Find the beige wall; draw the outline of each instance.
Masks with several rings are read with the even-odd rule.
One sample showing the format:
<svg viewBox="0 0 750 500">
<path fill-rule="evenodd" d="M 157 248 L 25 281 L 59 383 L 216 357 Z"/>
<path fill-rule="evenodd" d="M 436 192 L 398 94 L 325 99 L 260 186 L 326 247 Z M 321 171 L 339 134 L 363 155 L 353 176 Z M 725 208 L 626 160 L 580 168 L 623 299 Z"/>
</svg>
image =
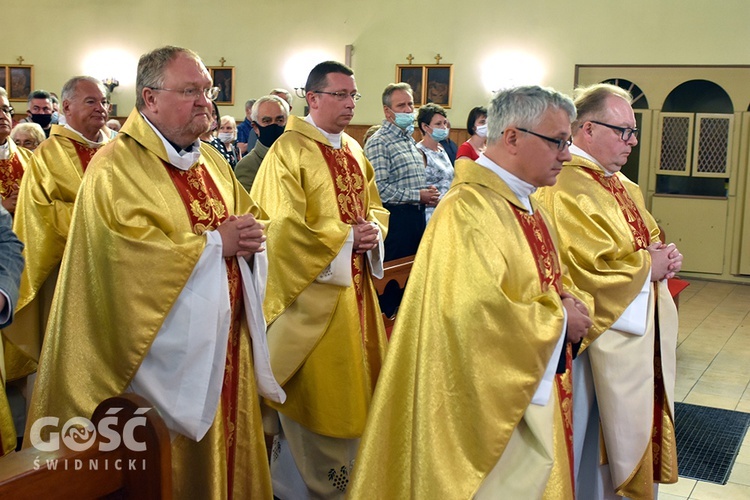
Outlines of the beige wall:
<svg viewBox="0 0 750 500">
<path fill-rule="evenodd" d="M 298 53 L 317 49 L 343 61 L 346 44 L 355 46 L 352 62 L 363 98 L 357 106 L 356 124 L 377 123 L 382 117 L 380 95 L 383 87 L 395 78 L 395 64 L 405 64 L 408 53 L 414 54 L 415 63 L 430 64 L 439 52 L 443 63 L 454 63 L 453 107 L 449 112 L 455 126 L 462 127 L 470 107 L 487 102 L 490 94 L 482 82 L 482 63 L 499 51 L 522 50 L 536 58 L 545 69 L 540 83 L 566 91 L 572 90 L 575 64 L 750 64 L 747 24 L 750 19 L 750 3 L 745 0 L 725 0 L 718 4 L 704 0 L 635 0 L 627 3 L 591 0 L 517 2 L 434 0 L 428 3 L 409 0 L 299 0 L 198 2 L 194 0 L 131 0 L 112 2 L 97 0 L 36 0 L 32 2 L 2 0 L 2 42 L 0 46 L 0 64 L 13 64 L 20 55 L 35 68 L 35 86 L 58 92 L 67 77 L 84 72 L 85 59 L 98 50 L 121 50 L 131 58 L 114 74 L 122 83 L 112 95 L 121 115 L 127 115 L 134 102 L 135 63 L 140 54 L 163 44 L 185 45 L 197 51 L 208 65 L 218 65 L 222 56 L 236 69 L 235 105 L 220 110 L 238 117 L 243 115 L 242 105 L 247 98 L 260 96 L 275 86 L 291 87 L 284 77 L 284 65 Z M 96 71 L 104 71 L 111 58 L 98 62 Z M 294 112 L 301 113 L 304 103 L 297 99 Z"/>
</svg>

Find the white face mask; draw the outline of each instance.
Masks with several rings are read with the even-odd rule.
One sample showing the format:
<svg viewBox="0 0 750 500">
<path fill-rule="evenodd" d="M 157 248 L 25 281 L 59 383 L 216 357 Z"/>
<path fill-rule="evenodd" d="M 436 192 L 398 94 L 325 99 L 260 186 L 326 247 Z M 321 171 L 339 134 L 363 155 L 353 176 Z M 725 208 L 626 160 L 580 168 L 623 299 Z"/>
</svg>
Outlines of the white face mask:
<svg viewBox="0 0 750 500">
<path fill-rule="evenodd" d="M 232 132 L 220 132 L 218 135 L 219 140 L 224 143 L 234 142 L 234 133 Z"/>
<path fill-rule="evenodd" d="M 475 131 L 476 135 L 483 138 L 487 136 L 488 131 L 488 127 L 487 124 L 483 124 L 485 125 L 480 125 L 476 127 Z"/>
</svg>

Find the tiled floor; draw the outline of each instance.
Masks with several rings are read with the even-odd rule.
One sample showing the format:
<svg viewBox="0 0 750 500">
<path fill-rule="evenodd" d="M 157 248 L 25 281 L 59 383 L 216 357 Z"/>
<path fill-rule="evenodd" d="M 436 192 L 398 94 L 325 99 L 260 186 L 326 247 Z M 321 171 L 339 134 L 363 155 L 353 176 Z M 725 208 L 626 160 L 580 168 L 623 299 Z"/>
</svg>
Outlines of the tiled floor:
<svg viewBox="0 0 750 500">
<path fill-rule="evenodd" d="M 675 401 L 740 411 L 750 412 L 750 286 L 693 280 L 689 280 L 691 285 L 680 294 L 679 311 L 680 322 L 677 355 L 677 377 L 675 393 Z M 750 433 L 745 438 L 727 485 L 722 485 L 682 478 L 675 485 L 661 485 L 659 496 L 661 500 L 689 499 L 712 500 L 750 500 Z"/>
</svg>

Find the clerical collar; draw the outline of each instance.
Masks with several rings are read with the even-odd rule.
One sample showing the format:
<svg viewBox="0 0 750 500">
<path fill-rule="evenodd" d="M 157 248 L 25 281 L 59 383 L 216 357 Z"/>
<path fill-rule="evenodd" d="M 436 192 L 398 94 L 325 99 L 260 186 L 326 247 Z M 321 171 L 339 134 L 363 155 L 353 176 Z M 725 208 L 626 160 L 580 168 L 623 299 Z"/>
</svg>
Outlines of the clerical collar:
<svg viewBox="0 0 750 500">
<path fill-rule="evenodd" d="M 585 151 L 573 144 L 569 148 L 570 153 L 584 158 L 594 163 L 601 168 L 607 178 L 615 174 L 611 172 L 605 168 L 592 156 Z"/>
<path fill-rule="evenodd" d="M 0 160 L 4 160 L 9 158 L 9 141 L 12 140 L 8 137 L 7 139 L 6 137 L 6 141 L 4 144 L 0 144 Z"/>
<path fill-rule="evenodd" d="M 341 133 L 336 134 L 332 134 L 322 129 L 316 125 L 312 117 L 308 114 L 304 120 L 319 130 L 330 142 L 334 149 L 341 149 Z"/>
<path fill-rule="evenodd" d="M 481 153 L 476 163 L 492 171 L 504 181 L 531 215 L 533 211 L 530 201 L 530 195 L 534 193 L 537 188 L 528 182 L 524 181 L 500 166 L 490 159 Z"/>
<path fill-rule="evenodd" d="M 167 154 L 169 163 L 179 169 L 184 171 L 188 170 L 200 160 L 200 138 L 196 139 L 194 143 L 189 146 L 189 150 L 182 149 L 178 152 L 177 148 L 179 147 L 164 137 L 162 133 L 149 121 L 143 113 L 140 113 L 145 121 L 162 141 Z"/>
<path fill-rule="evenodd" d="M 66 129 L 73 132 L 78 135 L 81 139 L 87 143 L 89 147 L 94 148 L 98 148 L 105 144 L 104 136 L 100 129 L 99 133 L 98 131 L 97 137 L 102 139 L 99 141 L 92 141 L 83 136 L 84 135 L 70 126 L 69 123 L 66 123 L 62 126 Z"/>
</svg>

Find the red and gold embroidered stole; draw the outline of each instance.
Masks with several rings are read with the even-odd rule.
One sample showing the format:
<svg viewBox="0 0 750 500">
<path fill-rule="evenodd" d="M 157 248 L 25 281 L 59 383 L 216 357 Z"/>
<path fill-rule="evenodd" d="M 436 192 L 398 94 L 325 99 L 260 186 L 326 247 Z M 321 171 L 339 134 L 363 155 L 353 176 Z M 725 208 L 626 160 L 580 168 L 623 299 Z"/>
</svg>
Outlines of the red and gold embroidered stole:
<svg viewBox="0 0 750 500">
<path fill-rule="evenodd" d="M 357 224 L 357 216 L 367 219 L 366 190 L 366 182 L 360 166 L 347 145 L 342 143 L 342 149 L 336 149 L 321 143 L 317 143 L 328 167 L 333 183 L 337 205 L 341 221 L 350 225 Z M 362 339 L 366 360 L 379 360 L 378 346 L 377 342 L 371 342 L 367 335 L 364 299 L 364 255 L 352 252 L 351 261 L 352 278 L 357 302 Z M 374 373 L 370 372 L 370 380 L 375 383 L 379 369 L 379 364 L 371 362 L 366 363 Z"/>
<path fill-rule="evenodd" d="M 614 197 L 632 233 L 635 251 L 641 250 L 650 244 L 650 233 L 646 226 L 644 221 L 634 202 L 616 175 L 607 176 L 602 172 L 589 169 L 584 169 L 608 192 Z M 664 432 L 664 419 L 666 414 L 665 399 L 665 393 L 661 366 L 660 335 L 658 321 L 655 321 L 654 379 L 654 409 L 652 435 L 652 446 L 654 479 L 659 481 L 662 462 L 661 449 Z"/>
<path fill-rule="evenodd" d="M 549 231 L 539 211 L 529 214 L 511 203 L 510 205 L 514 212 L 534 256 L 542 291 L 546 292 L 553 287 L 558 294 L 562 293 L 562 275 L 560 261 Z M 572 364 L 572 347 L 570 343 L 565 341 L 565 373 L 555 375 L 555 382 L 557 387 L 566 447 L 569 461 L 572 488 L 575 489 L 575 481 L 573 447 L 572 382 L 571 376 Z"/>
<path fill-rule="evenodd" d="M 239 342 L 242 318 L 244 310 L 243 292 L 240 271 L 236 258 L 225 258 L 228 279 L 231 310 L 231 319 L 222 390 L 221 395 L 224 425 L 228 475 L 227 479 L 229 498 L 232 498 L 235 451 L 236 453 L 235 428 L 237 417 L 238 378 L 239 368 Z M 194 233 L 199 235 L 209 230 L 214 230 L 229 217 L 229 210 L 214 181 L 203 164 L 196 165 L 185 172 L 164 162 L 165 166 L 184 203 Z"/>
<path fill-rule="evenodd" d="M 603 172 L 585 168 L 584 170 L 590 174 L 603 188 L 615 198 L 630 229 L 633 236 L 635 251 L 637 251 L 648 246 L 650 242 L 650 233 L 645 224 L 641 215 L 632 199 L 616 175 L 606 176 Z"/>
<path fill-rule="evenodd" d="M 81 163 L 83 172 L 85 172 L 87 167 L 94 155 L 98 150 L 98 148 L 90 147 L 74 140 L 69 138 L 70 141 L 73 145 L 79 159 Z"/>
<path fill-rule="evenodd" d="M 5 198 L 15 191 L 17 191 L 20 185 L 24 170 L 18 154 L 13 154 L 8 159 L 0 160 L 0 196 Z"/>
</svg>

